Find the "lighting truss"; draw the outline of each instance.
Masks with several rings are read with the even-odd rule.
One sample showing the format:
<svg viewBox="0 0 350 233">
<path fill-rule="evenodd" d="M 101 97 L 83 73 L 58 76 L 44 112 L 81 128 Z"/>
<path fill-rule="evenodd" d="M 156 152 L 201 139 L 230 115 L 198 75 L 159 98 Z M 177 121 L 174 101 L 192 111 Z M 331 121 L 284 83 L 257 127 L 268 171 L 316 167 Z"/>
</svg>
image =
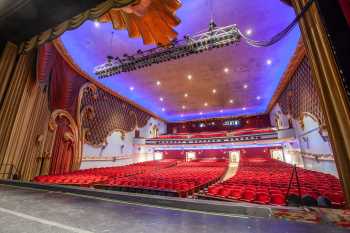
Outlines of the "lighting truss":
<svg viewBox="0 0 350 233">
<path fill-rule="evenodd" d="M 311 6 L 315 0 L 308 0 L 308 1 L 297 16 L 295 18 L 289 25 L 270 39 L 263 41 L 259 41 L 253 40 L 247 37 L 238 29 L 236 25 L 231 25 L 218 28 L 213 21 L 210 22 L 208 31 L 203 33 L 191 36 L 186 35 L 183 40 L 177 41 L 173 41 L 170 45 L 163 47 L 159 47 L 145 51 L 138 50 L 136 54 L 130 56 L 126 54 L 123 55 L 123 58 L 107 56 L 107 62 L 94 68 L 94 72 L 100 79 L 109 77 L 124 72 L 129 72 L 138 69 L 176 59 L 214 49 L 236 44 L 243 39 L 248 45 L 256 47 L 268 47 L 282 40 L 297 24 Z"/>
<path fill-rule="evenodd" d="M 216 48 L 220 48 L 236 44 L 241 41 L 241 34 L 236 25 L 231 25 L 223 27 L 216 27 L 215 23 L 211 22 L 209 25 L 209 30 L 206 32 L 198 34 L 192 36 L 186 35 L 183 40 L 173 41 L 170 45 L 163 47 L 159 47 L 144 51 L 138 50 L 136 54 L 132 55 L 123 54 L 123 58 L 107 56 L 107 62 L 94 68 L 94 73 L 101 79 L 125 72 L 135 71 L 134 70 L 169 61 L 211 50 Z"/>
</svg>

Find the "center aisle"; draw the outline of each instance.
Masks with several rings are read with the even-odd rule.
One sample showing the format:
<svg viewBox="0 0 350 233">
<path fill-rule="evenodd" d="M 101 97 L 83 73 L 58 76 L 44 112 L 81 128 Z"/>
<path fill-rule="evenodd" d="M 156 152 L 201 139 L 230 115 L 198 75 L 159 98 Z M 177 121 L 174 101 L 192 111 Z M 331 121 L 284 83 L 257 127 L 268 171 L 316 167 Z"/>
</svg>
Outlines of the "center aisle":
<svg viewBox="0 0 350 233">
<path fill-rule="evenodd" d="M 70 195 L 66 194 L 9 187 L 0 185 L 0 232 L 13 233 L 23 232 L 32 233 L 60 233 L 64 232 L 91 233 L 91 232 L 98 233 L 102 232 L 107 233 L 123 232 L 124 233 L 154 233 L 158 232 L 177 233 L 199 233 L 203 232 L 208 233 L 230 233 L 234 232 L 247 233 L 259 232 L 272 233 L 291 233 L 295 232 L 302 233 L 319 233 L 323 232 L 344 233 L 349 231 L 328 225 L 320 225 L 291 222 L 280 220 L 245 218 L 229 216 L 223 216 L 210 214 L 153 207 L 121 203 Z"/>
<path fill-rule="evenodd" d="M 240 163 L 229 163 L 228 169 L 227 170 L 223 178 L 222 177 L 222 181 L 225 181 L 231 178 L 236 174 L 238 168 L 238 164 Z"/>
</svg>

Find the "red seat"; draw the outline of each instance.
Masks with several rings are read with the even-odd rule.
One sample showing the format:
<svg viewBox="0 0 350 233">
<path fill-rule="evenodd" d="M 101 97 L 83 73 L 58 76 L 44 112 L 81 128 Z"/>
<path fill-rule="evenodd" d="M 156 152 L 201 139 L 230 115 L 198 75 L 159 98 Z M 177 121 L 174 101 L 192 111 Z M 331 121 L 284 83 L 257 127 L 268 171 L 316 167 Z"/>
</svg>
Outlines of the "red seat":
<svg viewBox="0 0 350 233">
<path fill-rule="evenodd" d="M 270 203 L 274 205 L 286 205 L 285 199 L 284 195 L 278 194 L 272 194 L 270 199 Z"/>
<path fill-rule="evenodd" d="M 233 189 L 230 194 L 229 194 L 227 198 L 232 199 L 238 200 L 239 199 L 242 197 L 242 193 L 243 193 L 242 189 Z"/>
<path fill-rule="evenodd" d="M 209 187 L 208 192 L 210 195 L 218 195 L 218 194 L 222 188 L 218 186 L 213 186 L 215 187 L 211 186 L 213 187 Z"/>
<path fill-rule="evenodd" d="M 333 207 L 340 208 L 344 206 L 345 204 L 345 199 L 342 193 L 328 193 L 326 197 L 331 201 Z"/>
<path fill-rule="evenodd" d="M 256 198 L 256 193 L 254 191 L 250 190 L 245 190 L 247 191 L 244 191 L 240 200 L 249 202 L 253 202 Z"/>
<path fill-rule="evenodd" d="M 256 194 L 256 198 L 255 202 L 259 204 L 268 204 L 270 201 L 270 197 L 268 193 L 266 192 L 259 192 Z"/>
<path fill-rule="evenodd" d="M 227 188 L 223 188 L 218 192 L 218 196 L 225 198 L 230 195 L 231 191 L 233 190 L 228 188 Z"/>
</svg>

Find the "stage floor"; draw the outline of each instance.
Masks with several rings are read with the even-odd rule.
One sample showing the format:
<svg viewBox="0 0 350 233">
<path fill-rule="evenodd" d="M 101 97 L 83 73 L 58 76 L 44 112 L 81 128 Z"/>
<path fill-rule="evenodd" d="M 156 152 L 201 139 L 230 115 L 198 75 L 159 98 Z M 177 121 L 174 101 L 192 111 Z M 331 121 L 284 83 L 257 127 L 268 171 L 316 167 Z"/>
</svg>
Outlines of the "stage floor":
<svg viewBox="0 0 350 233">
<path fill-rule="evenodd" d="M 254 233 L 258 232 L 269 233 L 319 233 L 323 232 L 332 233 L 337 233 L 348 232 L 350 231 L 330 225 L 320 224 L 313 224 L 293 222 L 283 220 L 217 215 L 202 212 L 186 211 L 164 208 L 122 203 L 94 198 L 88 198 L 75 195 L 29 189 L 16 188 L 10 186 L 0 185 L 0 233 L 63 233 L 67 232 L 88 233 L 92 232 L 99 233 L 114 233 L 118 232 L 125 233 L 203 233 Z"/>
</svg>

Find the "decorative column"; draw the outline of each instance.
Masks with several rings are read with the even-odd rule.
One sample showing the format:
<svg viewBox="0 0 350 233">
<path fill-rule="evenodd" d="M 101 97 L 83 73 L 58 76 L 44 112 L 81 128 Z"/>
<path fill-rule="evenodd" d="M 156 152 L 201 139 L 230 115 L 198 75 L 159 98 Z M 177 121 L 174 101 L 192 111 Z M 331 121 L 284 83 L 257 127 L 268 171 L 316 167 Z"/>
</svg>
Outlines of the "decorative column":
<svg viewBox="0 0 350 233">
<path fill-rule="evenodd" d="M 299 23 L 307 53 L 310 60 L 311 69 L 313 73 L 322 105 L 325 115 L 329 134 L 336 161 L 338 172 L 343 184 L 345 195 L 348 203 L 350 203 L 350 116 L 349 105 L 345 90 L 342 84 L 340 72 L 333 53 L 323 24 L 320 17 L 317 7 L 314 3 Z M 306 4 L 307 0 L 291 0 L 292 3 L 297 13 L 301 12 L 302 7 Z"/>
<path fill-rule="evenodd" d="M 85 142 L 85 138 L 86 130 L 83 125 L 83 120 L 84 120 L 86 116 L 88 119 L 94 117 L 94 110 L 93 106 L 90 105 L 86 106 L 82 106 L 82 101 L 85 93 L 89 92 L 90 90 L 93 95 L 93 97 L 96 101 L 97 97 L 97 87 L 93 84 L 89 82 L 85 84 L 80 88 L 80 89 L 77 101 L 76 114 L 77 123 L 79 139 L 78 142 L 79 146 L 78 146 L 77 163 L 75 169 L 79 169 L 82 161 L 83 153 L 83 147 Z"/>
</svg>

